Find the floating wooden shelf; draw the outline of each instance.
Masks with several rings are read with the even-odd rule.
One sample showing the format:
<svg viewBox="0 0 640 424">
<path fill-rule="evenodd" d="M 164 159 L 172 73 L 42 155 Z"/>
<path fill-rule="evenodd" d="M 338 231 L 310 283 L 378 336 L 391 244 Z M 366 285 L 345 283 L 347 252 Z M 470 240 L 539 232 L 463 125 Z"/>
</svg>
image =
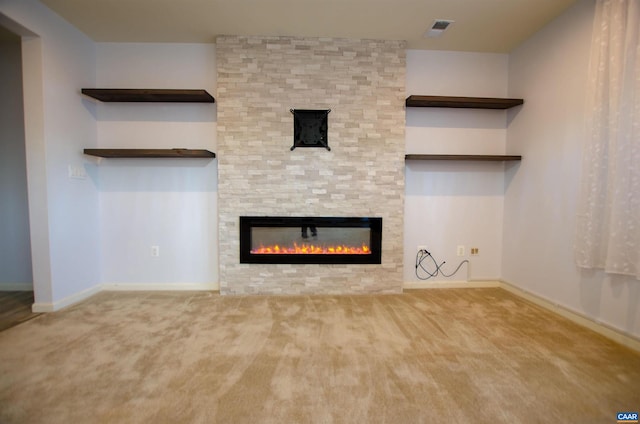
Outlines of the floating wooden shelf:
<svg viewBox="0 0 640 424">
<path fill-rule="evenodd" d="M 82 88 L 81 93 L 104 102 L 154 102 L 187 103 L 214 103 L 215 99 L 205 90 L 199 89 L 114 89 Z"/>
<path fill-rule="evenodd" d="M 207 150 L 193 149 L 181 149 L 179 148 L 173 149 L 100 149 L 84 149 L 84 154 L 106 158 L 214 158 L 216 157 L 215 153 Z"/>
<path fill-rule="evenodd" d="M 519 161 L 523 158 L 518 155 L 459 155 L 437 154 L 405 154 L 405 160 L 419 160 L 423 161 L 427 160 L 450 161 Z"/>
<path fill-rule="evenodd" d="M 450 108 L 464 108 L 487 109 L 507 109 L 524 103 L 524 99 L 498 98 L 470 97 L 433 96 L 416 95 L 412 95 L 407 98 L 405 103 L 407 107 L 427 107 Z"/>
</svg>

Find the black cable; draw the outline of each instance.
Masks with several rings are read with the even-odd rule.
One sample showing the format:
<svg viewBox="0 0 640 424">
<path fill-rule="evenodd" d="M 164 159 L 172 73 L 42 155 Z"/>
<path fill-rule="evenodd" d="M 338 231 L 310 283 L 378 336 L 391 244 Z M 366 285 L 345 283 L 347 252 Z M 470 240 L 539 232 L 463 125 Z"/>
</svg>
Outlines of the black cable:
<svg viewBox="0 0 640 424">
<path fill-rule="evenodd" d="M 420 249 L 417 253 L 416 258 L 416 277 L 423 281 L 441 274 L 445 277 L 450 277 L 456 274 L 462 266 L 464 264 L 470 262 L 464 259 L 452 273 L 447 275 L 442 269 L 442 267 L 446 262 L 445 260 L 440 264 L 438 264 L 434 257 L 431 254 L 431 253 L 424 249 Z M 432 273 L 424 267 L 423 262 L 426 258 L 430 258 L 433 263 L 435 269 Z M 420 269 L 429 275 L 425 277 L 420 276 L 419 269 Z"/>
</svg>

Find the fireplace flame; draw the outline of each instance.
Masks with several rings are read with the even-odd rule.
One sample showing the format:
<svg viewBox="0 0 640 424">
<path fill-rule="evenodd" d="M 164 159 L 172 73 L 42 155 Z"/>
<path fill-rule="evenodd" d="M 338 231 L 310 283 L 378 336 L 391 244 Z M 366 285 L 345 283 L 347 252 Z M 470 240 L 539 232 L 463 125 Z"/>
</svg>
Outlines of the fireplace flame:
<svg viewBox="0 0 640 424">
<path fill-rule="evenodd" d="M 254 254 L 333 254 L 342 255 L 346 254 L 353 255 L 364 255 L 371 254 L 370 246 L 364 245 L 357 247 L 343 245 L 331 246 L 323 246 L 311 244 L 295 244 L 291 247 L 275 245 L 267 246 L 261 246 L 257 248 L 251 249 L 250 253 Z"/>
</svg>

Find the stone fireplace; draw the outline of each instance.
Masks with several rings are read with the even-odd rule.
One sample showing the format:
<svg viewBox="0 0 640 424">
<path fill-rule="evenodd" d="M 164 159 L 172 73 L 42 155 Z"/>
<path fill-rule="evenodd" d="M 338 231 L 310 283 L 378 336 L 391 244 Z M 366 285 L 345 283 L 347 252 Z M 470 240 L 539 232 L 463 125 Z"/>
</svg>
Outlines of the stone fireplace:
<svg viewBox="0 0 640 424">
<path fill-rule="evenodd" d="M 222 294 L 400 293 L 402 289 L 403 269 L 404 151 L 405 46 L 403 42 L 317 38 L 222 36 L 217 39 L 218 92 L 218 132 L 220 289 Z M 248 262 L 241 257 L 240 236 L 241 217 L 270 217 L 303 219 L 307 217 L 371 217 L 382 221 L 378 263 L 327 263 L 324 259 L 278 263 Z M 327 133 L 331 148 L 307 148 L 291 149 L 294 135 L 292 110 L 329 110 Z M 302 222 L 295 222 L 294 229 L 302 245 Z M 308 239 L 314 238 L 309 227 Z"/>
</svg>

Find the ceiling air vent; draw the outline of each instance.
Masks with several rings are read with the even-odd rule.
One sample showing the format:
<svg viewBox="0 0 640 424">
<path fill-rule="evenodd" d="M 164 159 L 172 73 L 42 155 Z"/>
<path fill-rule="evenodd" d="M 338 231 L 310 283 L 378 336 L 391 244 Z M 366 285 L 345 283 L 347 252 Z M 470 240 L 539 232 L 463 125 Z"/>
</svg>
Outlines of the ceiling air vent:
<svg viewBox="0 0 640 424">
<path fill-rule="evenodd" d="M 436 19 L 432 24 L 429 30 L 425 33 L 425 37 L 435 38 L 436 37 L 440 37 L 444 32 L 454 21 L 441 19 Z"/>
</svg>

